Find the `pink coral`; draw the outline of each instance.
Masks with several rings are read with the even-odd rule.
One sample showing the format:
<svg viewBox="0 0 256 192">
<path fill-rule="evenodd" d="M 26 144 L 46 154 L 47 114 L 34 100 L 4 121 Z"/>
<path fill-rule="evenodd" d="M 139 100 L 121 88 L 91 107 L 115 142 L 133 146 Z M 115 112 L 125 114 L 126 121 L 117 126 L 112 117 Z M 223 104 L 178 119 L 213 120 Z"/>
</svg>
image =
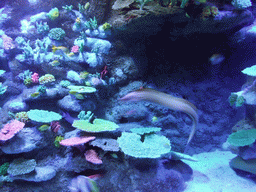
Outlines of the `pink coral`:
<svg viewBox="0 0 256 192">
<path fill-rule="evenodd" d="M 25 123 L 21 122 L 17 120 L 13 120 L 9 123 L 4 125 L 5 126 L 1 129 L 0 134 L 0 141 L 3 141 L 4 142 L 12 138 L 17 133 L 25 126 Z"/>
<path fill-rule="evenodd" d="M 80 52 L 79 51 L 79 46 L 77 45 L 75 45 L 71 48 L 71 52 L 76 53 Z"/>
<path fill-rule="evenodd" d="M 9 50 L 15 48 L 15 46 L 13 42 L 13 39 L 10 37 L 6 35 L 3 35 L 2 38 L 3 42 L 3 46 L 4 50 Z"/>
<path fill-rule="evenodd" d="M 31 77 L 33 83 L 38 83 L 39 81 L 39 77 L 38 73 L 33 73 Z"/>
<path fill-rule="evenodd" d="M 61 142 L 60 140 L 60 145 L 67 146 L 74 146 L 83 144 L 95 139 L 97 137 L 91 136 L 87 137 L 74 137 L 62 140 Z"/>
<path fill-rule="evenodd" d="M 98 155 L 96 151 L 92 149 L 89 150 L 85 152 L 87 153 L 84 154 L 87 161 L 94 164 L 101 164 L 103 163 L 101 159 Z"/>
</svg>

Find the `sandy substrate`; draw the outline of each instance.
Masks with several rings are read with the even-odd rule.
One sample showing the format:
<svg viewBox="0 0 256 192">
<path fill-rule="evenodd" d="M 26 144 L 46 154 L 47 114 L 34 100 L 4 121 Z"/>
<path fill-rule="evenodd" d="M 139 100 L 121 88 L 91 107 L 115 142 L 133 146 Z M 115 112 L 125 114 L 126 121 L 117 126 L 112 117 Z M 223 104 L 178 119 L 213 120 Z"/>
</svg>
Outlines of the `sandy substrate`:
<svg viewBox="0 0 256 192">
<path fill-rule="evenodd" d="M 185 192 L 256 192 L 256 183 L 248 179 L 240 177 L 241 176 L 236 175 L 235 171 L 229 167 L 229 161 L 237 155 L 235 155 L 228 151 L 216 151 L 214 152 L 204 153 L 193 155 L 193 159 L 194 158 L 198 159 L 198 162 L 194 162 L 186 160 L 182 160 L 186 163 L 194 170 L 193 179 L 192 181 L 187 182 L 187 187 Z"/>
</svg>

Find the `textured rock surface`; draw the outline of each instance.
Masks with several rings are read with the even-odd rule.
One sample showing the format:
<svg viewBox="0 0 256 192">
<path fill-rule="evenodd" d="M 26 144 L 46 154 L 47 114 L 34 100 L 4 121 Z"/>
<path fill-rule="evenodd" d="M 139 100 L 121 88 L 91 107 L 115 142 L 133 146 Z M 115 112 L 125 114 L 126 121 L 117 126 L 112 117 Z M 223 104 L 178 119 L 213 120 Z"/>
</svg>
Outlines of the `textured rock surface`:
<svg viewBox="0 0 256 192">
<path fill-rule="evenodd" d="M 6 144 L 3 146 L 1 148 L 2 151 L 7 154 L 18 154 L 26 152 L 29 152 L 35 149 L 38 149 L 47 145 L 47 143 L 44 143 L 42 139 L 42 137 L 39 131 L 35 128 L 23 128 L 13 139 L 10 143 Z"/>
</svg>

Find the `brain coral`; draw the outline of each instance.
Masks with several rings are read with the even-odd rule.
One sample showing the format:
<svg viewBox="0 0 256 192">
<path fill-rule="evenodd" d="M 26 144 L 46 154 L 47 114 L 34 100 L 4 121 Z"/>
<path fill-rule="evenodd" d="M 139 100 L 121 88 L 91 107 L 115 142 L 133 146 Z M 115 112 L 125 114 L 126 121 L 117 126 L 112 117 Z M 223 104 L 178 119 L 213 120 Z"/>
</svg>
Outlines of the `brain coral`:
<svg viewBox="0 0 256 192">
<path fill-rule="evenodd" d="M 66 34 L 64 30 L 60 28 L 54 28 L 50 30 L 48 35 L 49 35 L 50 38 L 56 40 L 62 40 L 65 36 Z"/>
</svg>

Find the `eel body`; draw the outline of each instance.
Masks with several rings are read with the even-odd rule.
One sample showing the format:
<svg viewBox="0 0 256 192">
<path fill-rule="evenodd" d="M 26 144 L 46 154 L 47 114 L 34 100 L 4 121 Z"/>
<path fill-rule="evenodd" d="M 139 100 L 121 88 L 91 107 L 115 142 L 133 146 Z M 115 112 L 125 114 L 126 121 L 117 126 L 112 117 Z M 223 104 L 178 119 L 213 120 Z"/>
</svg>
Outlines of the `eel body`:
<svg viewBox="0 0 256 192">
<path fill-rule="evenodd" d="M 120 98 L 121 101 L 143 101 L 141 100 L 152 102 L 169 108 L 173 110 L 181 111 L 187 114 L 192 118 L 193 122 L 192 129 L 188 139 L 187 144 L 189 144 L 195 133 L 198 122 L 198 118 L 197 109 L 194 104 L 184 99 L 172 96 L 168 94 L 151 89 L 147 88 L 143 88 L 136 91 L 131 92 L 124 96 L 125 97 Z"/>
</svg>

